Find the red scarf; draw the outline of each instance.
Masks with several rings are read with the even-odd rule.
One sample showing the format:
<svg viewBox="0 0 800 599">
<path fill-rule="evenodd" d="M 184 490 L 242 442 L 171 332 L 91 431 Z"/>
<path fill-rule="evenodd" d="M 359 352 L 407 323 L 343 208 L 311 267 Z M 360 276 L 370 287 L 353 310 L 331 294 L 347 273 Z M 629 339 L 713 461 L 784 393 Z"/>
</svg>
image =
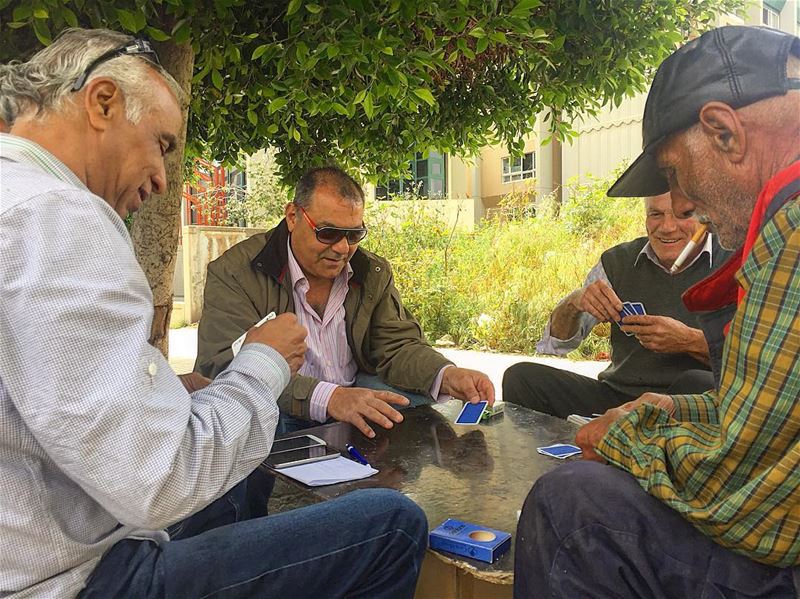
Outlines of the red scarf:
<svg viewBox="0 0 800 599">
<path fill-rule="evenodd" d="M 788 167 L 779 172 L 769 180 L 760 193 L 752 213 L 746 238 L 743 247 L 733 254 L 726 263 L 715 272 L 687 290 L 682 296 L 685 306 L 692 312 L 703 312 L 717 310 L 734 303 L 740 304 L 745 294 L 744 289 L 738 285 L 735 276 L 746 260 L 763 227 L 766 214 L 773 199 L 779 191 L 800 177 L 800 161 L 796 161 Z M 725 328 L 726 335 L 730 323 Z M 794 196 L 788 196 L 787 201 Z"/>
</svg>

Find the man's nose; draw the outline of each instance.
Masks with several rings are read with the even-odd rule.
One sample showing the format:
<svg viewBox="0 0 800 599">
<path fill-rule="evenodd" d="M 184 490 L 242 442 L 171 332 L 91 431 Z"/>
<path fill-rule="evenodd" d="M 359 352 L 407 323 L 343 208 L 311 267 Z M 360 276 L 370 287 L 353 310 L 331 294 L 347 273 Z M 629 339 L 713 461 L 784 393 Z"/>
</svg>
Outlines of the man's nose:
<svg viewBox="0 0 800 599">
<path fill-rule="evenodd" d="M 337 242 L 331 246 L 334 251 L 340 254 L 348 254 L 350 247 L 345 236 Z"/>
<path fill-rule="evenodd" d="M 166 191 L 167 181 L 165 167 L 163 161 L 157 172 L 151 177 L 152 188 L 152 192 L 160 195 Z"/>
</svg>

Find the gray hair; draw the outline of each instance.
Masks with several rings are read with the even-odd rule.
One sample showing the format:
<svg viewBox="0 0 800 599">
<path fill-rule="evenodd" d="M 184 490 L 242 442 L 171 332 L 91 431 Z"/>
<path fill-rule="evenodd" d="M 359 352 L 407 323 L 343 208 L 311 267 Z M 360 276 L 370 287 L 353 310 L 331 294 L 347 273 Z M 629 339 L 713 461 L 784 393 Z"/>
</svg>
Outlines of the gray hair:
<svg viewBox="0 0 800 599">
<path fill-rule="evenodd" d="M 35 109 L 37 117 L 47 112 L 62 112 L 72 105 L 73 96 L 72 86 L 91 62 L 105 52 L 130 43 L 136 38 L 110 30 L 73 28 L 65 30 L 54 43 L 38 52 L 27 62 L 14 61 L 0 66 L 0 117 L 10 126 L 19 116 Z M 161 67 L 138 56 L 119 56 L 102 63 L 92 71 L 86 83 L 98 77 L 108 77 L 117 83 L 125 100 L 126 118 L 135 125 L 146 111 L 151 88 L 148 79 L 153 70 L 158 73 L 181 102 L 184 95 L 176 81 Z"/>
<path fill-rule="evenodd" d="M 342 169 L 335 166 L 327 166 L 312 169 L 306 172 L 297 183 L 293 203 L 299 207 L 308 208 L 315 190 L 319 187 L 325 185 L 333 186 L 339 196 L 355 205 L 363 205 L 365 201 L 364 193 L 359 183 Z"/>
</svg>

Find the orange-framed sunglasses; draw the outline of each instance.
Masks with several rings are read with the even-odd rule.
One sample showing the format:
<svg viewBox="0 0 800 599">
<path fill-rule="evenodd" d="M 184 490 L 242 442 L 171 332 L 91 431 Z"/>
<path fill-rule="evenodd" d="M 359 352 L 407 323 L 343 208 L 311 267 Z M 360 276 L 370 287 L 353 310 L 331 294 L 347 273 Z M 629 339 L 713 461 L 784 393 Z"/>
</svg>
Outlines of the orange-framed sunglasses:
<svg viewBox="0 0 800 599">
<path fill-rule="evenodd" d="M 311 228 L 314 230 L 316 238 L 321 244 L 332 245 L 338 243 L 341 239 L 346 238 L 349 245 L 354 245 L 363 240 L 366 236 L 368 231 L 366 227 L 352 228 L 343 228 L 328 226 L 318 227 L 301 206 L 297 206 L 300 210 Z"/>
</svg>

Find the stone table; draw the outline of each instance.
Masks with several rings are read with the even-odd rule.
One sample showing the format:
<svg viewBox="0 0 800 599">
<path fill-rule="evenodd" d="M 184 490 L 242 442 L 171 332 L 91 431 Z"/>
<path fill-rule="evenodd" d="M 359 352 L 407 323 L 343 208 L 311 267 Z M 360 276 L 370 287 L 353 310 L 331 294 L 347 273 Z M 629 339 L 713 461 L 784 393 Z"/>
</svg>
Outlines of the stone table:
<svg viewBox="0 0 800 599">
<path fill-rule="evenodd" d="M 308 433 L 319 437 L 346 455 L 345 444 L 352 443 L 380 473 L 366 479 L 321 487 L 308 487 L 287 477 L 279 477 L 279 483 L 271 503 L 272 510 L 281 511 L 336 497 L 356 489 L 382 487 L 399 490 L 420 505 L 426 514 L 431 530 L 449 517 L 515 534 L 519 511 L 533 483 L 539 476 L 560 465 L 563 461 L 538 454 L 535 448 L 558 442 L 572 443 L 577 427 L 566 421 L 511 404 L 505 405 L 505 412 L 479 425 L 455 425 L 454 421 L 462 405 L 459 400 L 446 403 L 403 410 L 404 421 L 388 431 L 375 426 L 376 437 L 370 440 L 348 423 L 327 424 L 284 436 Z M 440 559 L 470 573 L 477 579 L 506 586 L 513 581 L 513 548 L 491 564 L 451 554 L 433 552 Z"/>
</svg>

